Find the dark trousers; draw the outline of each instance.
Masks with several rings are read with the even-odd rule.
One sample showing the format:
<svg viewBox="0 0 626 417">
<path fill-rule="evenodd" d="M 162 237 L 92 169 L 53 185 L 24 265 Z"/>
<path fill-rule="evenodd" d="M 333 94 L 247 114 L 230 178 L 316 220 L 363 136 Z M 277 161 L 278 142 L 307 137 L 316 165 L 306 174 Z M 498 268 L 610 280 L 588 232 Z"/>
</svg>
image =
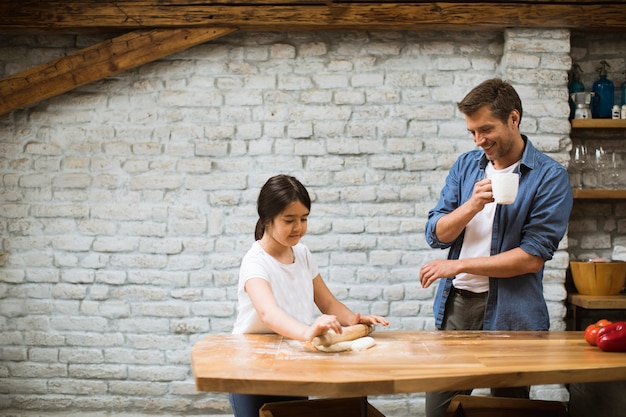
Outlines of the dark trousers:
<svg viewBox="0 0 626 417">
<path fill-rule="evenodd" d="M 307 400 L 309 397 L 279 396 L 259 395 L 229 393 L 229 399 L 234 416 L 235 417 L 259 417 L 259 410 L 265 403 L 300 400 Z"/>
<path fill-rule="evenodd" d="M 446 311 L 442 327 L 445 330 L 483 330 L 484 313 L 487 299 L 487 293 L 478 294 L 465 292 L 466 291 L 453 290 L 446 303 Z M 430 392 L 426 393 L 426 417 L 443 417 L 452 399 L 458 394 L 470 395 L 473 390 L 467 390 L 436 392 Z M 491 395 L 495 397 L 524 398 L 528 400 L 530 391 L 530 386 L 520 387 L 491 388 Z"/>
</svg>

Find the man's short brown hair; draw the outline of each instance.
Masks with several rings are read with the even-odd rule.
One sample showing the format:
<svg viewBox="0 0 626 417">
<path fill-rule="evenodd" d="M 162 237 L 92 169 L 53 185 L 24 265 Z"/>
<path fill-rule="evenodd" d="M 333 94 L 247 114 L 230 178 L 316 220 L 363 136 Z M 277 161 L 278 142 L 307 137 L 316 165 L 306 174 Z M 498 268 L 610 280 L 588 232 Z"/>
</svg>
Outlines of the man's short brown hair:
<svg viewBox="0 0 626 417">
<path fill-rule="evenodd" d="M 471 90 L 457 105 L 458 109 L 464 114 L 470 116 L 484 106 L 488 104 L 494 116 L 495 116 L 504 123 L 507 123 L 508 118 L 513 110 L 519 110 L 520 122 L 522 115 L 522 106 L 521 99 L 512 85 L 498 78 L 493 78 L 483 82 Z"/>
</svg>

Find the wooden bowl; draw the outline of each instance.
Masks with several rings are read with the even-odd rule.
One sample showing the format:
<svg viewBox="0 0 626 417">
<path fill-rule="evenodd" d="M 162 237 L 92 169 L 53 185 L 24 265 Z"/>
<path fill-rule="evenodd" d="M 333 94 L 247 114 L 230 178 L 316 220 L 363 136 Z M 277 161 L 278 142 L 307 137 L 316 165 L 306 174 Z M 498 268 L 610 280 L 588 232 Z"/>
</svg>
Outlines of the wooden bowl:
<svg viewBox="0 0 626 417">
<path fill-rule="evenodd" d="M 626 282 L 626 262 L 577 262 L 571 261 L 570 267 L 574 284 L 579 293 L 585 295 L 616 295 L 620 293 Z"/>
</svg>

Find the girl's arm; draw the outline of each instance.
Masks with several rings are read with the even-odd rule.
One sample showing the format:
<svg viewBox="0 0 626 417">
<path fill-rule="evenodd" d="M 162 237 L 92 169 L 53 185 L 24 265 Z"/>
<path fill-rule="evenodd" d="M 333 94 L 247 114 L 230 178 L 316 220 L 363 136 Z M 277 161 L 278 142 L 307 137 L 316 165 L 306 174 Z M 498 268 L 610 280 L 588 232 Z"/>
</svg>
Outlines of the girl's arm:
<svg viewBox="0 0 626 417">
<path fill-rule="evenodd" d="M 304 341 L 311 341 L 314 337 L 326 333 L 329 329 L 341 334 L 341 324 L 334 315 L 323 315 L 317 318 L 314 324 L 310 326 L 300 322 L 288 314 L 277 304 L 270 285 L 266 280 L 259 278 L 250 278 L 245 285 L 245 289 L 261 319 L 272 331 L 285 337 L 292 339 Z"/>
<path fill-rule="evenodd" d="M 335 316 L 342 326 L 346 326 L 358 324 L 365 324 L 376 325 L 380 324 L 384 326 L 388 326 L 388 321 L 382 317 L 374 315 L 370 315 L 362 316 L 358 313 L 354 313 L 345 305 L 337 299 L 327 286 L 319 274 L 313 279 L 314 293 L 314 301 L 322 313 Z"/>
</svg>

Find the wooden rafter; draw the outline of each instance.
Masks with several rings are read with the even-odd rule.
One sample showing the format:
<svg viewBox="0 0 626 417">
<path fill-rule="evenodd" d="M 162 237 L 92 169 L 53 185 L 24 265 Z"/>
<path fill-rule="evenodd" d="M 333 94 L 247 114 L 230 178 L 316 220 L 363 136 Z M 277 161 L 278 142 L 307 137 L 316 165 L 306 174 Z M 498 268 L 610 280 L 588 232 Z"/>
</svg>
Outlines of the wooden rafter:
<svg viewBox="0 0 626 417">
<path fill-rule="evenodd" d="M 510 27 L 547 27 L 609 29 L 626 29 L 626 1 L 554 0 L 535 1 L 523 0 L 483 1 L 380 1 L 376 2 L 319 0 L 315 1 L 262 1 L 138 0 L 77 0 L 67 1 L 45 0 L 0 0 L 0 34 L 15 31 L 74 33 L 124 31 L 152 28 L 179 27 L 236 27 L 241 30 L 258 31 L 276 30 L 285 31 L 307 30 L 360 29 L 411 30 L 436 27 L 481 29 L 492 29 Z"/>
<path fill-rule="evenodd" d="M 599 30 L 626 31 L 626 0 L 555 0 L 415 1 L 303 0 L 0 0 L 0 35 L 53 33 L 58 34 L 102 33 L 124 33 L 118 37 L 0 80 L 0 115 L 146 63 L 235 31 L 368 30 L 478 30 L 482 29 L 495 30 L 513 27 L 567 28 L 581 30 Z"/>
<path fill-rule="evenodd" d="M 8 112 L 66 92 L 83 85 L 114 75 L 233 32 L 234 28 L 196 28 L 194 29 L 157 29 L 131 32 L 84 49 L 4 78 L 0 80 L 0 114 Z"/>
</svg>

